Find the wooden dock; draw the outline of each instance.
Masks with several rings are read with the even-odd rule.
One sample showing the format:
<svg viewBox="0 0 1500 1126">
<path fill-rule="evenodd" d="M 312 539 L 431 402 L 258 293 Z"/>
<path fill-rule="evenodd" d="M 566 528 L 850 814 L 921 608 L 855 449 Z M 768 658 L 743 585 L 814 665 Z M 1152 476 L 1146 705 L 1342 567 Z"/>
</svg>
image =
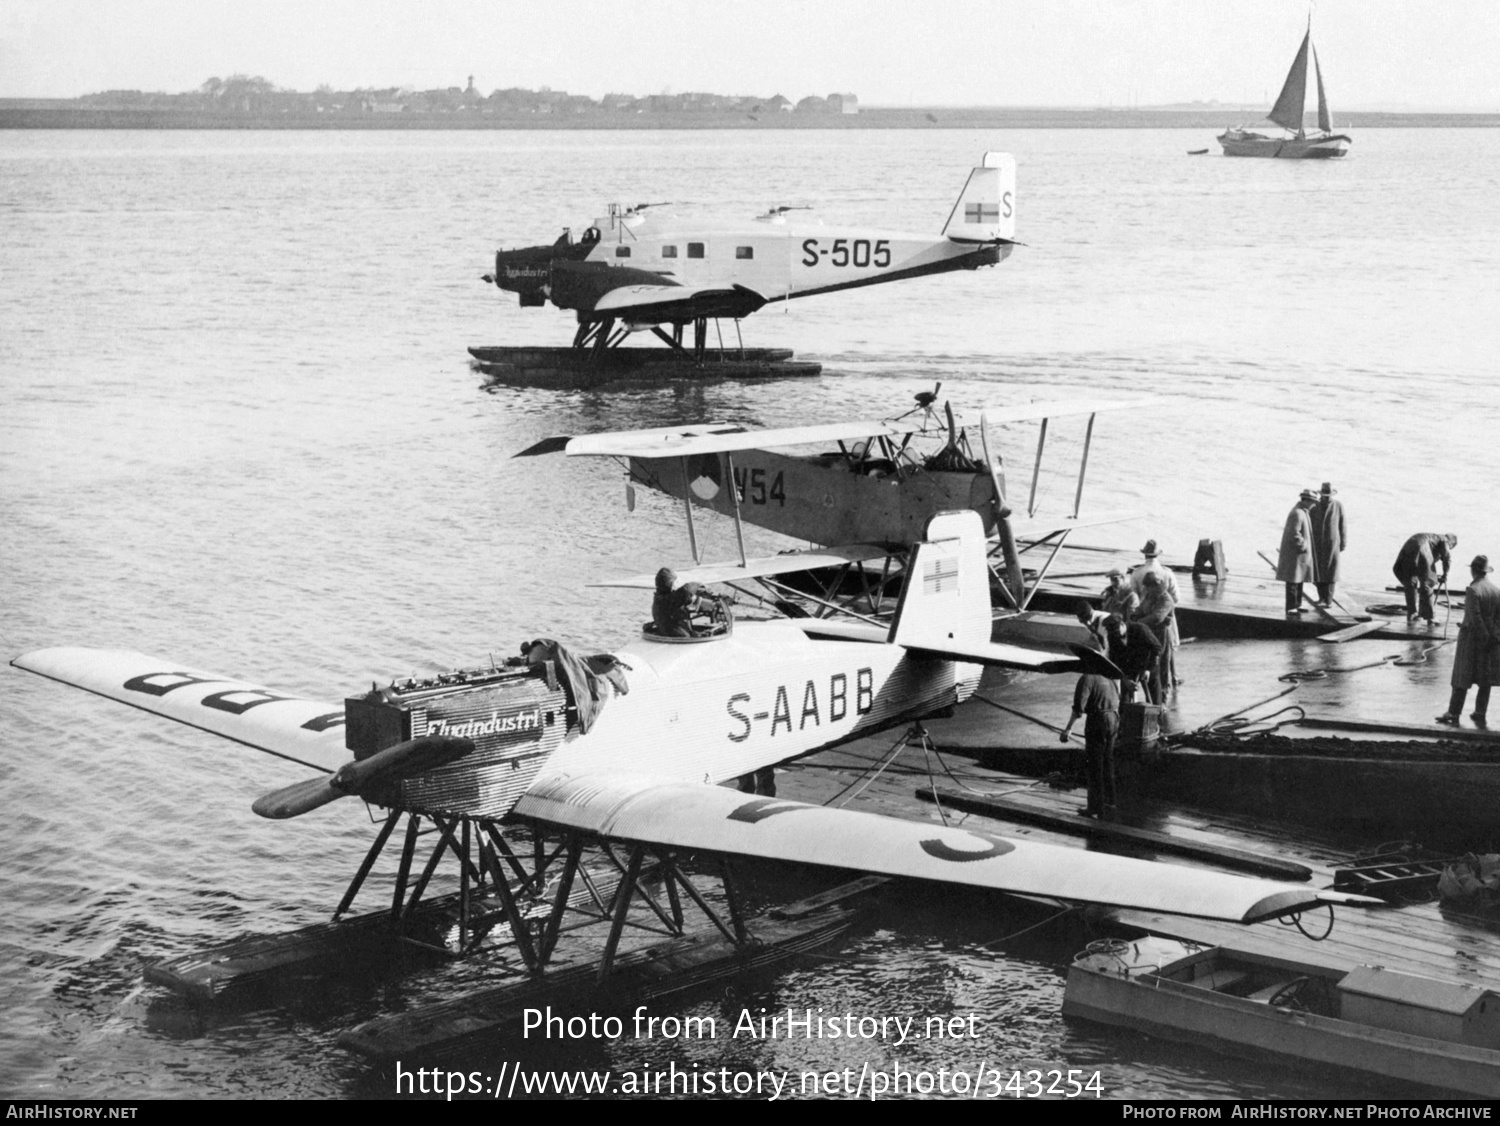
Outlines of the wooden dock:
<svg viewBox="0 0 1500 1126">
<path fill-rule="evenodd" d="M 1333 642 L 1365 637 L 1386 641 L 1441 639 L 1446 624 L 1449 638 L 1455 637 L 1462 618 L 1463 591 L 1447 592 L 1451 608 L 1440 591 L 1436 599 L 1436 623 L 1407 622 L 1400 589 L 1370 590 L 1339 584 L 1335 604 L 1326 610 L 1312 606 L 1315 586 L 1305 583 L 1303 614 L 1287 615 L 1284 588 L 1264 562 L 1253 558 L 1220 579 L 1209 575 L 1194 576 L 1191 565 L 1173 564 L 1168 567 L 1176 577 L 1180 599 L 1176 610 L 1181 636 L 1203 638 L 1279 639 L 1320 637 Z M 1031 605 L 1036 609 L 1069 614 L 1079 598 L 1095 601 L 1107 584 L 1106 571 L 1116 565 L 1128 570 L 1142 562 L 1138 553 L 1080 546 L 1063 547 Z"/>
</svg>

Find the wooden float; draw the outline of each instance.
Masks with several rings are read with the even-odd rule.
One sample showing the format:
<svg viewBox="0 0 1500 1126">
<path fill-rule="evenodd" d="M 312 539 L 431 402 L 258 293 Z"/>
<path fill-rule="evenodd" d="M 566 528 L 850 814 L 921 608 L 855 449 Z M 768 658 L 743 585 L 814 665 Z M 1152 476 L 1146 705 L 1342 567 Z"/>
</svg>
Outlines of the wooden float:
<svg viewBox="0 0 1500 1126">
<path fill-rule="evenodd" d="M 792 350 L 763 348 L 711 350 L 701 353 L 657 347 L 618 347 L 598 350 L 561 347 L 492 347 L 469 347 L 473 367 L 494 384 L 507 386 L 585 388 L 623 381 L 654 382 L 677 380 L 757 380 L 807 377 L 821 375 L 821 363 L 794 360 Z"/>
<path fill-rule="evenodd" d="M 378 1062 L 465 1058 L 508 1038 L 522 1038 L 526 1009 L 547 1006 L 565 1018 L 582 1014 L 628 1014 L 632 1006 L 769 968 L 837 939 L 853 921 L 854 913 L 837 906 L 790 918 L 763 917 L 749 923 L 755 942 L 737 943 L 712 930 L 694 932 L 618 955 L 602 983 L 598 961 L 586 958 L 550 967 L 544 976 L 493 986 L 454 1000 L 369 1021 L 341 1033 L 339 1046 Z"/>
</svg>

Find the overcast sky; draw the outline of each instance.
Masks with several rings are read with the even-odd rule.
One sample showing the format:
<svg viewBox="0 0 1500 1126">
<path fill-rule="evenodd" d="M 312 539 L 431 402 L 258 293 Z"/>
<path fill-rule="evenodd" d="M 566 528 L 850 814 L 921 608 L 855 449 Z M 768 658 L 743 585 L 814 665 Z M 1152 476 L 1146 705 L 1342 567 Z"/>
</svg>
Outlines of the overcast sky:
<svg viewBox="0 0 1500 1126">
<path fill-rule="evenodd" d="M 867 105 L 1147 105 L 1200 101 L 1261 102 L 1274 98 L 1299 43 L 1310 7 L 1330 101 L 1337 108 L 1500 109 L 1500 0 L 1185 0 L 752 0 L 733 3 L 676 0 L 0 0 L 0 97 L 68 97 L 115 88 L 181 92 L 235 73 L 256 75 L 289 89 L 464 85 L 471 74 L 482 93 L 501 87 L 551 88 L 589 95 L 701 91 L 764 96 L 853 92 Z"/>
</svg>

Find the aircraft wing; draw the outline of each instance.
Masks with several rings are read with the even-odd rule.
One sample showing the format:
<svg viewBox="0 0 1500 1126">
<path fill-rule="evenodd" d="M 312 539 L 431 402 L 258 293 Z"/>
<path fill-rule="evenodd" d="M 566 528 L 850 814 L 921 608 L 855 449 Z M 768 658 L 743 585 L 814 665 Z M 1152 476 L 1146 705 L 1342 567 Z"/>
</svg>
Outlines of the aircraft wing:
<svg viewBox="0 0 1500 1126">
<path fill-rule="evenodd" d="M 751 795 L 712 785 L 620 775 L 570 775 L 555 773 L 537 779 L 514 812 L 539 821 L 631 841 L 806 863 L 1093 903 L 1125 906 L 1248 923 L 1329 902 L 1375 903 L 1364 897 L 1018 839 L 1008 839 L 973 830 Z"/>
<path fill-rule="evenodd" d="M 1013 534 L 1018 541 L 1032 542 L 1049 538 L 1063 532 L 1070 532 L 1076 529 L 1100 526 L 1140 519 L 1145 514 L 1136 512 L 1114 514 L 1109 516 L 1086 519 L 1036 517 L 1032 518 L 1011 518 L 1009 522 Z"/>
<path fill-rule="evenodd" d="M 561 451 L 570 456 L 613 456 L 653 459 L 866 439 L 875 436 L 900 434 L 903 430 L 889 423 L 868 420 L 832 424 L 772 429 L 750 429 L 731 423 L 711 423 L 692 426 L 593 434 L 567 438 L 548 438 L 513 456 L 530 456 Z"/>
<path fill-rule="evenodd" d="M 49 648 L 24 654 L 11 661 L 13 666 L 212 733 L 320 771 L 334 771 L 353 758 L 345 746 L 345 708 L 281 694 L 227 676 L 186 668 L 174 661 L 130 651 L 77 648 Z"/>
<path fill-rule="evenodd" d="M 699 287 L 647 285 L 624 285 L 608 291 L 596 300 L 593 310 L 595 315 L 609 315 L 637 323 L 658 323 L 664 321 L 685 321 L 703 317 L 745 317 L 767 304 L 767 297 L 745 286 L 736 284 L 732 286 Z"/>
<path fill-rule="evenodd" d="M 679 582 L 718 583 L 832 567 L 884 557 L 890 553 L 887 549 L 871 545 L 850 546 L 791 552 L 748 560 L 744 563 L 729 562 L 675 570 Z M 588 584 L 589 586 L 655 590 L 655 573 L 623 577 Z"/>
<path fill-rule="evenodd" d="M 988 425 L 1020 421 L 1028 421 L 1141 407 L 1160 401 L 1159 397 L 1144 397 L 1135 399 L 1055 400 L 981 408 L 980 416 L 982 421 Z"/>
</svg>

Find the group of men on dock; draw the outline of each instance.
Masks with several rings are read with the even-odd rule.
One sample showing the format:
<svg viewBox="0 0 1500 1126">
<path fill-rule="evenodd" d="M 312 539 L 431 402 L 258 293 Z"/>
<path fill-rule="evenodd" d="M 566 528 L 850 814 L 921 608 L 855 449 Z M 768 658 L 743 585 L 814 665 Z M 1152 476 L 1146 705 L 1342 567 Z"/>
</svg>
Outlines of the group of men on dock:
<svg viewBox="0 0 1500 1126">
<path fill-rule="evenodd" d="M 1303 613 L 1303 583 L 1315 582 L 1319 596 L 1313 607 L 1325 609 L 1333 602 L 1341 554 L 1348 542 L 1344 512 L 1329 481 L 1323 483 L 1319 494 L 1305 488 L 1285 523 L 1276 577 L 1286 585 L 1286 611 L 1289 616 Z M 1475 709 L 1470 718 L 1478 728 L 1487 728 L 1487 712 L 1491 686 L 1500 683 L 1500 589 L 1489 577 L 1493 570 L 1487 555 L 1480 554 L 1470 562 L 1472 582 L 1467 588 L 1451 680 L 1452 693 L 1447 711 L 1435 718 L 1441 724 L 1458 726 L 1469 686 L 1477 686 Z M 1447 600 L 1448 577 L 1458 537 L 1451 533 L 1416 533 L 1404 542 L 1391 569 L 1403 592 L 1407 622 L 1422 620 L 1431 627 L 1435 621 L 1433 590 L 1440 586 Z"/>
<path fill-rule="evenodd" d="M 1093 636 L 1097 646 L 1121 672 L 1120 683 L 1099 674 L 1084 673 L 1076 684 L 1070 717 L 1060 732 L 1060 741 L 1067 744 L 1078 721 L 1083 719 L 1088 785 L 1086 816 L 1109 817 L 1117 806 L 1113 747 L 1118 739 L 1120 705 L 1133 703 L 1138 692 L 1143 692 L 1152 705 L 1161 705 L 1168 691 L 1182 682 L 1176 676 L 1175 653 L 1180 641 L 1175 613 L 1178 595 L 1175 576 L 1161 564 L 1157 541 L 1149 539 L 1141 551 L 1145 560 L 1128 574 L 1118 566 L 1108 570 L 1108 585 L 1100 597 L 1100 610 L 1080 599 L 1075 614 Z"/>
<path fill-rule="evenodd" d="M 1326 609 L 1333 603 L 1335 587 L 1339 577 L 1341 555 L 1347 544 L 1347 528 L 1343 509 L 1330 482 L 1323 482 L 1320 493 L 1305 488 L 1288 516 L 1284 529 L 1277 567 L 1277 579 L 1286 586 L 1286 614 L 1290 616 L 1303 614 L 1304 584 L 1310 582 L 1315 584 L 1319 596 L 1313 607 Z"/>
</svg>

